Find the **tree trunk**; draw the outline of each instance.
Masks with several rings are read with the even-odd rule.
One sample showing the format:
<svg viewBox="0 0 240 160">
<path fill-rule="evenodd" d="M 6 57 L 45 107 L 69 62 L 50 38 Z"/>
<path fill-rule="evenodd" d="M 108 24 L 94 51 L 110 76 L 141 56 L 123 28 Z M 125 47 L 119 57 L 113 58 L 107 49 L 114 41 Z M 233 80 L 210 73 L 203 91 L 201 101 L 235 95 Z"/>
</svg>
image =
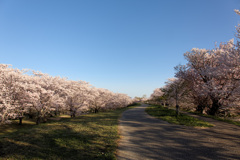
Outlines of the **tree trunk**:
<svg viewBox="0 0 240 160">
<path fill-rule="evenodd" d="M 19 117 L 19 125 L 22 125 L 22 121 L 23 117 Z"/>
<path fill-rule="evenodd" d="M 220 107 L 219 102 L 218 104 L 219 100 L 213 99 L 212 101 L 212 105 L 209 111 L 209 114 L 215 116 L 218 111 Z"/>
<path fill-rule="evenodd" d="M 76 118 L 76 113 L 74 111 L 72 114 L 73 119 L 75 116 Z"/>
<path fill-rule="evenodd" d="M 176 115 L 178 118 L 179 112 L 179 105 L 176 105 Z"/>
<path fill-rule="evenodd" d="M 196 109 L 196 111 L 202 114 L 203 114 L 203 111 L 205 107 L 201 105 L 198 105 Z"/>
<path fill-rule="evenodd" d="M 94 113 L 98 113 L 98 109 L 96 108 L 95 107 Z"/>
<path fill-rule="evenodd" d="M 70 115 L 71 113 L 71 118 L 77 117 L 76 116 L 76 111 L 71 111 Z"/>
</svg>

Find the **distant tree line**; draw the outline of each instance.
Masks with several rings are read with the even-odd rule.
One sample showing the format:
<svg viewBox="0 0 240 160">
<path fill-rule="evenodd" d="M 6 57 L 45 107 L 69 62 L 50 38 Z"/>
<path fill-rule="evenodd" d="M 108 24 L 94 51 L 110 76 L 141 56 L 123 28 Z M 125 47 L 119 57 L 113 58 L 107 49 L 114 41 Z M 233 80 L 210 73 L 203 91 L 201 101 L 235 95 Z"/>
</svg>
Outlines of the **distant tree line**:
<svg viewBox="0 0 240 160">
<path fill-rule="evenodd" d="M 118 93 L 114 93 L 106 89 L 92 87 L 89 83 L 82 81 L 74 81 L 59 77 L 55 77 L 31 70 L 21 70 L 12 68 L 10 65 L 0 64 L 0 124 L 8 123 L 12 119 L 19 119 L 19 123 L 21 124 L 24 117 L 33 118 L 36 120 L 36 124 L 46 121 L 49 116 L 56 116 L 62 113 L 66 113 L 73 117 L 81 113 L 93 112 L 96 113 L 101 110 L 107 110 L 125 107 L 132 103 L 132 99 L 127 95 Z"/>
</svg>

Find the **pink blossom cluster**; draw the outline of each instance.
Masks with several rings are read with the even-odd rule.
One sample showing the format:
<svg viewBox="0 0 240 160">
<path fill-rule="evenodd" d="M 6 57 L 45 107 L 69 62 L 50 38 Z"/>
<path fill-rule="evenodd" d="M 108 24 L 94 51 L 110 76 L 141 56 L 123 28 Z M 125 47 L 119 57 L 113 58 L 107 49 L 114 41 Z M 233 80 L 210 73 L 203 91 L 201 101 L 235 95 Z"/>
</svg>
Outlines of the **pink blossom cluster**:
<svg viewBox="0 0 240 160">
<path fill-rule="evenodd" d="M 156 88 L 152 94 L 151 93 L 150 99 L 155 100 L 153 99 L 157 99 L 162 96 L 163 96 L 164 92 L 160 89 L 162 88 Z"/>
<path fill-rule="evenodd" d="M 235 45 L 233 39 L 226 43 L 222 43 L 217 47 L 211 50 L 207 49 L 202 49 L 194 48 L 190 51 L 184 54 L 185 58 L 187 61 L 187 65 L 179 65 L 175 67 L 176 73 L 174 79 L 169 79 L 165 86 L 161 89 L 164 93 L 165 97 L 168 97 L 168 103 L 172 103 L 185 105 L 194 107 L 197 111 L 201 112 L 205 112 L 211 115 L 214 115 L 222 113 L 227 114 L 233 113 L 238 114 L 240 113 L 240 49 L 240 44 L 239 40 Z M 237 38 L 240 39 L 240 25 L 237 28 Z M 234 11 L 240 15 L 240 11 L 236 10 Z M 154 90 L 153 96 L 156 94 Z"/>
<path fill-rule="evenodd" d="M 60 113 L 65 113 L 67 112 L 73 117 L 80 113 L 87 112 L 97 112 L 100 110 L 113 109 L 125 107 L 131 103 L 132 99 L 128 96 L 126 94 L 114 93 L 106 89 L 98 88 L 93 87 L 88 83 L 84 81 L 76 81 L 68 80 L 67 78 L 55 77 L 45 74 L 31 70 L 21 70 L 12 68 L 10 65 L 0 64 L 0 88 L 1 86 L 0 95 L 0 124 L 8 123 L 10 119 L 17 119 L 22 120 L 22 118 L 26 116 L 33 117 L 36 119 L 36 123 L 38 124 L 42 121 L 46 121 L 47 117 L 57 115 Z"/>
</svg>

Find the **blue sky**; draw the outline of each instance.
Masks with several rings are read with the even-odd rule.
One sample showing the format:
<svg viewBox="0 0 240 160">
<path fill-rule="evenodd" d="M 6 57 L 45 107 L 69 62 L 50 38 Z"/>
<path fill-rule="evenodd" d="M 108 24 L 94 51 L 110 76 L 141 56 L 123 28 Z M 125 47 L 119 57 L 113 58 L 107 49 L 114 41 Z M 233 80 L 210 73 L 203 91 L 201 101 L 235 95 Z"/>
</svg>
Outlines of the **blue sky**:
<svg viewBox="0 0 240 160">
<path fill-rule="evenodd" d="M 240 9 L 240 0 L 234 0 L 134 0 L 0 0 L 0 63 L 8 64 L 12 64 L 14 68 L 22 69 L 27 68 L 37 70 L 55 76 L 67 77 L 72 80 L 84 80 L 99 88 L 106 88 L 114 92 L 125 93 L 132 97 L 145 95 L 149 96 L 155 88 L 162 87 L 167 79 L 174 76 L 174 66 L 187 63 L 182 55 L 193 48 L 205 48 L 209 49 L 214 48 L 215 42 L 225 42 L 234 37 L 235 31 L 235 27 L 240 21 L 240 17 L 234 13 L 233 9 Z"/>
</svg>

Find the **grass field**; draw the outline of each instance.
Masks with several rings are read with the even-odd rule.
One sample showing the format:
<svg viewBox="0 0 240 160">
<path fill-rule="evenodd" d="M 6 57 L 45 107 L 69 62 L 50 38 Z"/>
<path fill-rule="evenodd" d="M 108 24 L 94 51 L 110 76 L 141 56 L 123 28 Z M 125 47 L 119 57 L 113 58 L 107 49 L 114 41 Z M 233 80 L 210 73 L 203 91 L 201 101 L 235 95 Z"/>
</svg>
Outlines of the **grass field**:
<svg viewBox="0 0 240 160">
<path fill-rule="evenodd" d="M 146 112 L 150 115 L 161 119 L 170 123 L 184 125 L 188 126 L 201 127 L 212 127 L 213 125 L 209 123 L 193 117 L 184 114 L 180 114 L 177 118 L 175 110 L 169 109 L 166 108 L 162 106 L 152 105 L 146 108 Z"/>
<path fill-rule="evenodd" d="M 117 147 L 117 140 L 119 139 L 118 130 L 118 118 L 125 109 L 120 109 L 110 112 L 101 112 L 97 114 L 91 114 L 85 115 L 71 119 L 67 116 L 64 116 L 46 123 L 43 123 L 39 125 L 34 125 L 34 122 L 23 120 L 23 126 L 20 126 L 14 123 L 10 125 L 1 126 L 0 131 L 0 159 L 77 159 L 75 160 L 85 159 L 89 160 L 94 159 L 115 159 L 115 154 Z"/>
</svg>

